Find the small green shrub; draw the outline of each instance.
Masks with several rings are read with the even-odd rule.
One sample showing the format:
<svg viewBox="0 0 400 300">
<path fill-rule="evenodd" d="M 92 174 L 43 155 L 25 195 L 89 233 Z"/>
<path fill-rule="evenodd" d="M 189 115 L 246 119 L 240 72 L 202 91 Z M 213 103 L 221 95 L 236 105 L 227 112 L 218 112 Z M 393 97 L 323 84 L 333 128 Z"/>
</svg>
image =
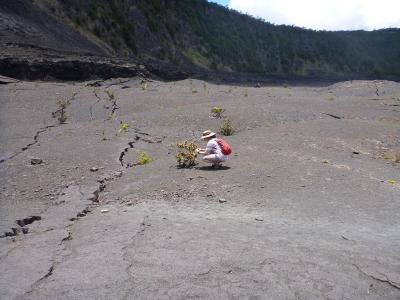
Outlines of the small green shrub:
<svg viewBox="0 0 400 300">
<path fill-rule="evenodd" d="M 58 118 L 59 124 L 65 124 L 68 119 L 69 115 L 65 111 L 61 111 L 59 114 Z"/>
<path fill-rule="evenodd" d="M 222 135 L 226 136 L 230 136 L 234 134 L 236 130 L 232 124 L 231 120 L 227 118 L 221 122 L 219 129 L 219 133 Z"/>
<path fill-rule="evenodd" d="M 141 87 L 141 88 L 143 91 L 147 91 L 148 90 L 148 86 L 146 82 L 142 82 Z"/>
<path fill-rule="evenodd" d="M 67 112 L 66 113 L 66 109 L 69 104 L 69 102 L 65 100 L 58 100 L 57 105 L 58 103 L 58 109 L 54 112 L 52 114 L 53 118 L 57 118 L 57 119 L 59 122 L 59 124 L 65 124 L 69 116 Z"/>
<path fill-rule="evenodd" d="M 178 150 L 176 154 L 176 158 L 178 165 L 178 167 L 183 168 L 188 168 L 192 167 L 197 164 L 196 163 L 197 155 L 196 149 L 198 149 L 198 145 L 193 142 L 187 140 L 176 144 L 176 146 Z"/>
<path fill-rule="evenodd" d="M 222 118 L 222 114 L 225 112 L 225 109 L 223 109 L 220 107 L 216 107 L 218 106 L 211 108 L 211 116 L 215 118 Z"/>
<path fill-rule="evenodd" d="M 151 158 L 146 152 L 140 151 L 137 156 L 138 160 L 137 165 L 144 165 L 149 163 L 153 160 Z"/>
<path fill-rule="evenodd" d="M 113 91 L 111 90 L 105 90 L 105 91 L 108 96 L 110 100 L 111 101 L 115 99 L 115 95 Z"/>
<path fill-rule="evenodd" d="M 398 153 L 385 153 L 383 157 L 386 160 L 388 160 L 398 163 L 400 162 L 400 152 Z"/>
<path fill-rule="evenodd" d="M 117 135 L 119 135 L 123 132 L 127 132 L 130 126 L 128 123 L 121 123 L 117 132 Z"/>
</svg>

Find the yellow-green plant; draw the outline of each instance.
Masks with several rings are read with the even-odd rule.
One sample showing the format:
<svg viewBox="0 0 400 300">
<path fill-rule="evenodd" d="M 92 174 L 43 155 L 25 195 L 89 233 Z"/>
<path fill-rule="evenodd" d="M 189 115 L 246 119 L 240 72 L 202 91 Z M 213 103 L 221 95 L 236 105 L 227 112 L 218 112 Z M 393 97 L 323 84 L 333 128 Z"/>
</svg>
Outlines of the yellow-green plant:
<svg viewBox="0 0 400 300">
<path fill-rule="evenodd" d="M 219 129 L 219 133 L 222 135 L 226 136 L 230 136 L 234 134 L 236 130 L 232 124 L 231 120 L 227 118 L 225 118 L 221 123 Z"/>
<path fill-rule="evenodd" d="M 143 91 L 147 91 L 148 90 L 148 86 L 146 82 L 142 82 L 141 87 Z"/>
<path fill-rule="evenodd" d="M 395 162 L 398 163 L 400 162 L 400 153 L 385 153 L 383 157 L 386 160 L 390 160 Z"/>
<path fill-rule="evenodd" d="M 223 109 L 220 107 L 216 106 L 211 109 L 211 116 L 215 118 L 222 118 L 222 115 L 225 111 L 225 109 Z"/>
<path fill-rule="evenodd" d="M 111 101 L 115 99 L 115 95 L 113 91 L 111 90 L 105 90 L 106 93 Z"/>
<path fill-rule="evenodd" d="M 152 160 L 150 156 L 145 152 L 144 151 L 140 151 L 137 156 L 138 160 L 137 165 L 144 165 L 150 163 Z"/>
<path fill-rule="evenodd" d="M 128 123 L 121 123 L 118 130 L 117 135 L 121 134 L 123 132 L 127 132 L 130 126 Z"/>
<path fill-rule="evenodd" d="M 185 168 L 189 168 L 195 165 L 196 164 L 197 154 L 196 149 L 198 149 L 198 145 L 196 143 L 189 141 L 185 140 L 187 141 L 180 142 L 176 144 L 177 150 L 176 158 L 178 165 L 178 167 Z"/>
</svg>

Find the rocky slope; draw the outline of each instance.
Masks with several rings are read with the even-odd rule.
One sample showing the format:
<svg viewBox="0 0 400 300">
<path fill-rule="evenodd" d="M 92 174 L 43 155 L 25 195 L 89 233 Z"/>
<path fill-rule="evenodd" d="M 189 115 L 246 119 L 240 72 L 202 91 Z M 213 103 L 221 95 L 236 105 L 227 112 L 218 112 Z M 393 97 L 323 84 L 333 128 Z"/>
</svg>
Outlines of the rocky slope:
<svg viewBox="0 0 400 300">
<path fill-rule="evenodd" d="M 343 79 L 356 78 L 385 78 L 397 80 L 400 76 L 400 29 L 390 29 L 371 32 L 319 32 L 288 26 L 277 26 L 240 14 L 204 0 L 169 1 L 159 0 L 146 1 L 142 0 L 73 0 L 67 1 L 51 0 L 3 0 L 0 5 L 0 74 L 21 78 L 73 80 L 134 76 L 140 72 L 139 65 L 147 65 L 153 74 L 166 79 L 180 79 L 189 76 L 200 78 L 218 77 L 226 80 L 234 74 L 256 74 L 260 77 L 280 78 L 284 77 L 335 78 Z"/>
</svg>

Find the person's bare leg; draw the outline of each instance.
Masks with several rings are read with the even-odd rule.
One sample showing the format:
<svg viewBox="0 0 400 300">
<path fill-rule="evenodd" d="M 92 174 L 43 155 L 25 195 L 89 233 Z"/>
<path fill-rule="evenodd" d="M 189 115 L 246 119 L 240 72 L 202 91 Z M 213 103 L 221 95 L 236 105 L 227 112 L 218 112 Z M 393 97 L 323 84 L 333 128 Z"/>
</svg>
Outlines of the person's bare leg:
<svg viewBox="0 0 400 300">
<path fill-rule="evenodd" d="M 218 158 L 215 154 L 209 154 L 211 155 L 207 155 L 203 157 L 203 161 L 208 162 L 206 163 L 211 163 L 212 165 L 212 166 L 216 167 L 220 167 L 221 165 L 221 160 L 219 159 Z"/>
</svg>

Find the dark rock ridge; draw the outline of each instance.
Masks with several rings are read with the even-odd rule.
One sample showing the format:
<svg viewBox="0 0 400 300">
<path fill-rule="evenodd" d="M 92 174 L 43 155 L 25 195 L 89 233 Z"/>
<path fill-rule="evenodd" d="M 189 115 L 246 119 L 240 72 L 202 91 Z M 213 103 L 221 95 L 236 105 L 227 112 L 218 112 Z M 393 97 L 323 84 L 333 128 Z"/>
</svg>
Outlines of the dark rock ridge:
<svg viewBox="0 0 400 300">
<path fill-rule="evenodd" d="M 3 75 L 21 79 L 36 80 L 67 80 L 76 81 L 101 78 L 106 79 L 114 77 L 134 77 L 140 75 L 144 75 L 147 73 L 144 68 L 132 63 L 115 62 L 107 58 L 89 57 L 68 57 L 57 59 L 52 59 L 44 58 L 34 59 L 26 57 L 16 57 L 14 58 L 4 58 L 0 60 L 0 73 Z"/>
</svg>

